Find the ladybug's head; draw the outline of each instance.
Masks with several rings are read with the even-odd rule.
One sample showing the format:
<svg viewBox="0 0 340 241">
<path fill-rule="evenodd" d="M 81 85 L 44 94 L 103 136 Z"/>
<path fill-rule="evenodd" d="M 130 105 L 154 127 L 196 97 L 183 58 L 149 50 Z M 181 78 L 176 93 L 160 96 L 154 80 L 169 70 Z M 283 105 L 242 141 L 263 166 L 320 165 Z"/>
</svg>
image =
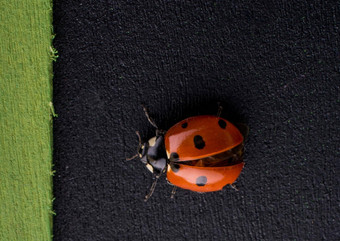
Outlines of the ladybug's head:
<svg viewBox="0 0 340 241">
<path fill-rule="evenodd" d="M 140 146 L 139 155 L 141 159 L 141 160 L 146 166 L 150 172 L 157 176 L 160 176 L 165 169 L 167 165 L 167 159 L 164 142 L 164 137 L 163 135 L 159 135 L 152 138 L 147 142 Z"/>
<path fill-rule="evenodd" d="M 139 139 L 139 143 L 138 147 L 137 154 L 130 158 L 127 158 L 127 160 L 131 160 L 139 156 L 143 164 L 145 164 L 149 171 L 153 173 L 155 177 L 155 179 L 151 187 L 148 195 L 146 195 L 145 200 L 146 202 L 150 198 L 154 190 L 156 185 L 159 178 L 166 170 L 167 165 L 168 161 L 165 149 L 164 138 L 164 132 L 156 131 L 156 136 L 150 139 L 149 141 L 142 144 L 140 135 L 138 131 L 136 133 Z"/>
</svg>

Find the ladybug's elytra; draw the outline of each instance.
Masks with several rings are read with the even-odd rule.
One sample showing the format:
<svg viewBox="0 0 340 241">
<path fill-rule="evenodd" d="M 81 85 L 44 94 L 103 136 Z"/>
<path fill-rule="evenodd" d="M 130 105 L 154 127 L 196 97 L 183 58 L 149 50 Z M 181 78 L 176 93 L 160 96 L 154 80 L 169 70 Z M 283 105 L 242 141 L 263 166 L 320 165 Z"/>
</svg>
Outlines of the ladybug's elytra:
<svg viewBox="0 0 340 241">
<path fill-rule="evenodd" d="M 145 107 L 144 108 L 145 113 L 149 121 L 156 129 L 156 136 L 150 139 L 147 143 L 141 144 L 141 139 L 138 132 L 136 132 L 139 138 L 138 154 L 141 160 L 154 175 L 155 179 L 150 191 L 144 200 L 147 200 L 152 194 L 159 177 L 166 172 L 168 182 L 174 186 L 172 194 L 174 194 L 177 187 L 197 192 L 211 192 L 220 190 L 228 184 L 233 185 L 240 174 L 244 166 L 243 157 L 244 146 L 243 144 L 244 138 L 240 131 L 230 122 L 220 117 L 221 107 L 217 116 L 207 115 L 197 116 L 188 118 L 179 122 L 170 128 L 167 132 L 161 131 L 150 117 Z"/>
</svg>

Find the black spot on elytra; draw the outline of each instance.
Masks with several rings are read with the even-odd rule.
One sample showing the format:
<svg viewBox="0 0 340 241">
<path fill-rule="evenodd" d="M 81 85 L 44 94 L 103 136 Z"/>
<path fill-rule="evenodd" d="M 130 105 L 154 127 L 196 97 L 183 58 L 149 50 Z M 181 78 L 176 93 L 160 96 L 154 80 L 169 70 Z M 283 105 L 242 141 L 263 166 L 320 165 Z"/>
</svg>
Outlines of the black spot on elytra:
<svg viewBox="0 0 340 241">
<path fill-rule="evenodd" d="M 197 178 L 196 181 L 196 185 L 199 186 L 204 186 L 207 182 L 207 177 L 205 176 L 201 176 Z"/>
<path fill-rule="evenodd" d="M 180 167 L 180 165 L 179 164 L 171 163 L 170 166 L 171 170 L 176 173 L 179 171 Z"/>
<path fill-rule="evenodd" d="M 194 142 L 195 147 L 198 149 L 203 149 L 205 147 L 205 143 L 202 137 L 203 136 L 197 135 L 196 135 L 193 140 Z"/>
<path fill-rule="evenodd" d="M 187 128 L 188 124 L 186 121 L 184 124 L 183 122 L 182 126 L 181 124 L 182 128 Z"/>
<path fill-rule="evenodd" d="M 218 122 L 219 126 L 223 129 L 225 129 L 227 125 L 227 124 L 224 120 L 220 119 Z"/>
<path fill-rule="evenodd" d="M 174 152 L 173 151 L 170 155 L 170 161 L 175 161 L 179 159 L 179 157 L 178 153 Z"/>
</svg>

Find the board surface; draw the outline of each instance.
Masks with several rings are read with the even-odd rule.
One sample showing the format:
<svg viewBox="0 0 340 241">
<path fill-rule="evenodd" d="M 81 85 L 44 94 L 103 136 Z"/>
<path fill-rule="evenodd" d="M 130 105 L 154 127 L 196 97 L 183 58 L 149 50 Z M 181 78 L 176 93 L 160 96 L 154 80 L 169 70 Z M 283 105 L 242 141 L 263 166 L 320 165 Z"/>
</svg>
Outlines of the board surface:
<svg viewBox="0 0 340 241">
<path fill-rule="evenodd" d="M 123 1 L 83 1 L 77 2 L 62 0 L 55 2 L 54 21 L 57 36 L 54 42 L 61 56 L 55 66 L 54 95 L 56 111 L 60 114 L 54 125 L 55 147 L 55 207 L 56 211 L 54 235 L 55 240 L 302 240 L 339 240 L 339 197 L 336 167 L 339 160 L 339 103 L 339 30 L 338 26 L 339 6 L 330 1 L 299 2 L 283 1 L 242 1 L 238 3 L 234 1 L 158 1 L 139 2 Z M 148 203 L 143 200 L 153 181 L 151 175 L 139 160 L 126 161 L 125 157 L 134 156 L 138 142 L 135 131 L 139 130 L 145 142 L 155 134 L 154 129 L 147 121 L 140 105 L 145 104 L 159 127 L 165 129 L 190 116 L 216 114 L 218 100 L 224 105 L 222 116 L 234 123 L 246 123 L 250 129 L 245 148 L 245 167 L 236 184 L 240 191 L 227 188 L 218 193 L 199 194 L 179 189 L 174 199 L 170 199 L 172 187 L 162 178 Z"/>
</svg>

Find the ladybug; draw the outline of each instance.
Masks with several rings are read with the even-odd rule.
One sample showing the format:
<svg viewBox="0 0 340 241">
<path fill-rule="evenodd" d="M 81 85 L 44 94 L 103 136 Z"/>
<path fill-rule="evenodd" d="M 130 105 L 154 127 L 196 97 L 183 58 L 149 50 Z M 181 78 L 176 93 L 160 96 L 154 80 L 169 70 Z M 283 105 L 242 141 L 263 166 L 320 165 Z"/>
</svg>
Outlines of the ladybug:
<svg viewBox="0 0 340 241">
<path fill-rule="evenodd" d="M 148 113 L 147 109 L 143 106 L 146 116 L 149 121 L 156 129 L 156 136 L 142 144 L 139 132 L 136 132 L 139 139 L 138 154 L 129 159 L 139 156 L 141 161 L 154 176 L 155 180 L 150 190 L 149 194 L 145 197 L 145 201 L 151 197 L 160 176 L 165 173 L 169 183 L 174 186 L 171 197 L 175 194 L 177 187 L 201 193 L 218 191 L 228 184 L 235 188 L 233 184 L 241 173 L 244 165 L 243 159 L 244 145 L 244 138 L 238 128 L 230 122 L 220 116 L 223 107 L 219 106 L 219 110 L 217 116 L 209 115 L 204 115 L 191 117 L 181 121 L 174 125 L 166 132 L 159 129 Z"/>
</svg>

